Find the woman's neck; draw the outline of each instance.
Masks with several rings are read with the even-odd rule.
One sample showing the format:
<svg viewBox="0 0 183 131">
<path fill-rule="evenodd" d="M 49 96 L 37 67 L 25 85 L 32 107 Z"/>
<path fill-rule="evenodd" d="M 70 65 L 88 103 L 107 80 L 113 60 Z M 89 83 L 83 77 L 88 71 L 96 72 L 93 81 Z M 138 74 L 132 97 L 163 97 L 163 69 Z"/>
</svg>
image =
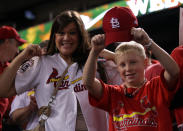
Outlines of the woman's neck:
<svg viewBox="0 0 183 131">
<path fill-rule="evenodd" d="M 64 59 L 67 64 L 69 64 L 73 63 L 72 58 L 71 56 L 67 56 L 60 54 L 60 56 Z"/>
</svg>

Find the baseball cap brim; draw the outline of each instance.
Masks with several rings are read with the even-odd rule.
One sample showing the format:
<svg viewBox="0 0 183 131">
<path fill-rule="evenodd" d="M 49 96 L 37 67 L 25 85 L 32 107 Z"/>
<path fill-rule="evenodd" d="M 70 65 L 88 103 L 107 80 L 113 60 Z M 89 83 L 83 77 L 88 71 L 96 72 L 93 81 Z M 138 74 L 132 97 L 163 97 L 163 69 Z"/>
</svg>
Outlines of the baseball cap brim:
<svg viewBox="0 0 183 131">
<path fill-rule="evenodd" d="M 21 45 L 27 42 L 27 41 L 19 37 L 14 38 L 21 44 L 19 45 Z"/>
<path fill-rule="evenodd" d="M 113 43 L 116 42 L 127 42 L 132 40 L 133 38 L 133 37 L 130 32 L 131 29 L 126 29 L 128 30 L 123 30 L 112 32 L 106 32 L 105 35 L 106 35 L 105 38 L 105 46 L 109 46 L 108 45 Z"/>
</svg>

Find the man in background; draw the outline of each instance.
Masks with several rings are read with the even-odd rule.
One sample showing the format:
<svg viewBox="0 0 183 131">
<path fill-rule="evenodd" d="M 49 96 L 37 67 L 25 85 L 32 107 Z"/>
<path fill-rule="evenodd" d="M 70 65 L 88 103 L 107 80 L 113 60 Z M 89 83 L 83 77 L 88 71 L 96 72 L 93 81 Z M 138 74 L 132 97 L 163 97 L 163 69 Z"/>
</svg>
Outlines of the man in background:
<svg viewBox="0 0 183 131">
<path fill-rule="evenodd" d="M 15 57 L 19 50 L 18 49 L 19 46 L 26 42 L 26 41 L 20 38 L 20 36 L 16 30 L 16 29 L 10 26 L 4 26 L 0 27 L 0 75 L 8 65 L 10 61 Z M 9 100 L 8 98 L 0 98 L 0 131 L 2 131 L 2 124 L 3 116 L 7 109 L 8 108 Z M 0 76 L 1 78 L 1 74 Z"/>
</svg>

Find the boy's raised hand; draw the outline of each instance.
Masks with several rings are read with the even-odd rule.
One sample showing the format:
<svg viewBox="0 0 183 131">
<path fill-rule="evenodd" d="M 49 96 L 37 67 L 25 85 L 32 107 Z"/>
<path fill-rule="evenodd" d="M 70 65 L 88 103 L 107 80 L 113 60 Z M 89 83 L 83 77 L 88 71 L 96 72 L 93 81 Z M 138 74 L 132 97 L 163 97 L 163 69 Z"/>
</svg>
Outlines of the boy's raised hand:
<svg viewBox="0 0 183 131">
<path fill-rule="evenodd" d="M 105 35 L 103 34 L 97 34 L 99 35 L 94 35 L 96 36 L 92 37 L 91 41 L 92 49 L 96 55 L 100 55 L 99 54 L 105 47 Z"/>
<path fill-rule="evenodd" d="M 148 35 L 144 30 L 145 29 L 139 28 L 134 28 L 134 26 L 131 30 L 131 35 L 133 35 L 133 40 L 143 45 L 144 46 L 148 45 L 151 41 L 150 37 Z"/>
</svg>

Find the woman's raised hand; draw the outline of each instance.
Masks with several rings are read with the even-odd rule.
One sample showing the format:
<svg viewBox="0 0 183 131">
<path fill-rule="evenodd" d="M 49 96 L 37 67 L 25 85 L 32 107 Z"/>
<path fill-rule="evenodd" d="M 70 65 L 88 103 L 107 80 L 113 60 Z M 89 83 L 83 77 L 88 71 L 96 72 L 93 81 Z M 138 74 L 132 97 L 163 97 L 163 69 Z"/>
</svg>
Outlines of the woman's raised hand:
<svg viewBox="0 0 183 131">
<path fill-rule="evenodd" d="M 31 44 L 29 46 L 28 44 L 28 48 L 27 46 L 20 55 L 22 56 L 24 60 L 28 60 L 35 56 L 41 56 L 42 52 L 41 54 L 41 49 L 39 45 Z"/>
</svg>

